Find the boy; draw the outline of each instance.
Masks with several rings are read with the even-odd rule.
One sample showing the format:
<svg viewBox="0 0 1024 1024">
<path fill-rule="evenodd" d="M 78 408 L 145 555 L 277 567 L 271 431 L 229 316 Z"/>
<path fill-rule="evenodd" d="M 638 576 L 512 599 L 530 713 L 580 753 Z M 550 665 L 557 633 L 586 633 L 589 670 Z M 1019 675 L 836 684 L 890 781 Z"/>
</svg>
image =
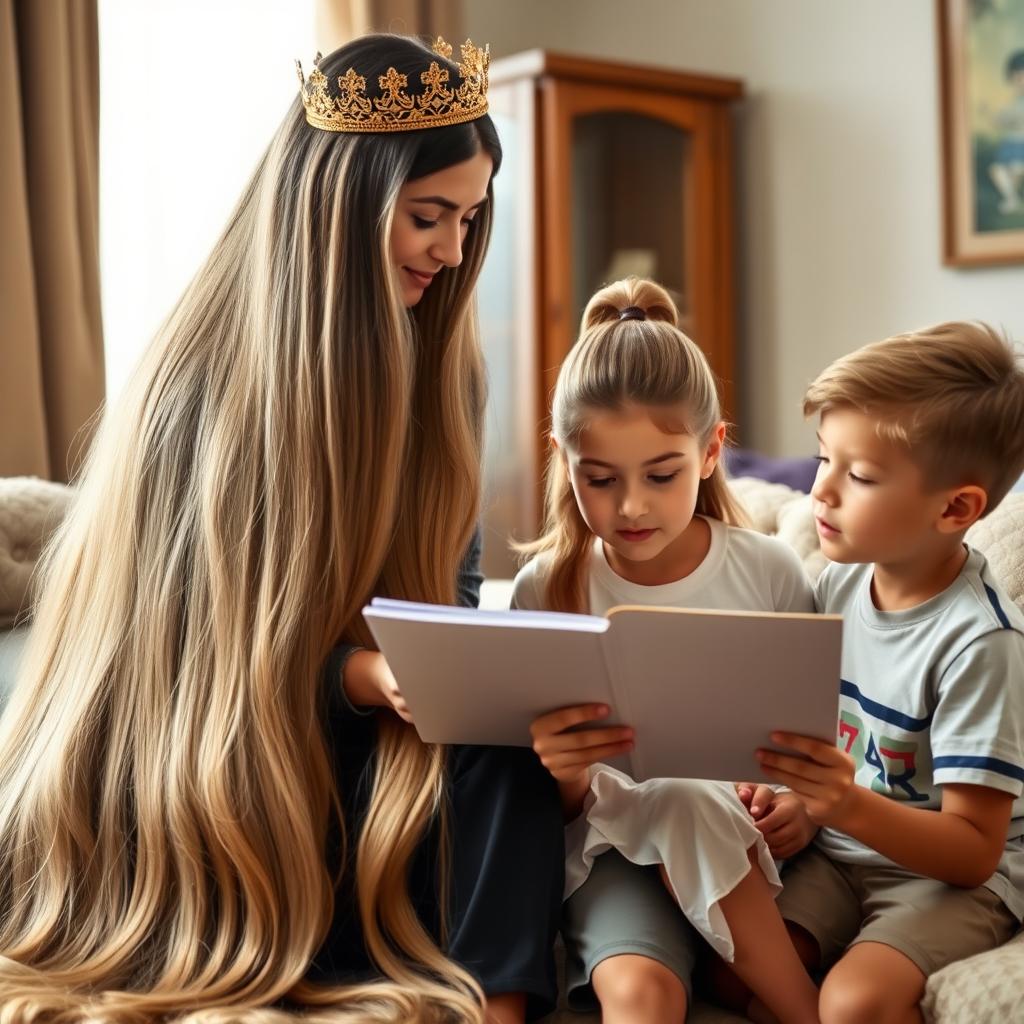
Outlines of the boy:
<svg viewBox="0 0 1024 1024">
<path fill-rule="evenodd" d="M 1015 933 L 1024 914 L 1024 618 L 990 575 L 983 555 L 964 546 L 966 529 L 998 504 L 1024 470 L 1024 369 L 1009 343 L 983 324 L 948 323 L 867 346 L 833 364 L 808 388 L 804 415 L 819 414 L 820 466 L 812 492 L 819 539 L 831 562 L 816 585 L 817 610 L 845 616 L 838 746 L 782 733 L 773 738 L 808 758 L 758 751 L 768 776 L 790 787 L 820 831 L 815 843 L 791 863 L 778 904 L 801 956 L 810 967 L 829 968 L 820 993 L 821 1021 L 916 1022 L 927 976 L 947 963 L 996 946 Z"/>
</svg>

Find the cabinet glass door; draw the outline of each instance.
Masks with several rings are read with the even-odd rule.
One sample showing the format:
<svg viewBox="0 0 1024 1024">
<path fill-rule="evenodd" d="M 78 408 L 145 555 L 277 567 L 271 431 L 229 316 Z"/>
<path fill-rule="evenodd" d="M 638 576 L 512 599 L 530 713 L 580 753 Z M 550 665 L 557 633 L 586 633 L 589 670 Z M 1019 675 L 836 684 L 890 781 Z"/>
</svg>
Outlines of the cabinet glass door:
<svg viewBox="0 0 1024 1024">
<path fill-rule="evenodd" d="M 603 284 L 631 275 L 655 279 L 669 290 L 685 321 L 688 316 L 690 278 L 686 248 L 687 226 L 684 204 L 691 148 L 690 134 L 668 122 L 633 112 L 613 111 L 577 115 L 572 122 L 571 159 L 572 289 L 574 318 L 577 323 L 590 296 Z"/>
</svg>

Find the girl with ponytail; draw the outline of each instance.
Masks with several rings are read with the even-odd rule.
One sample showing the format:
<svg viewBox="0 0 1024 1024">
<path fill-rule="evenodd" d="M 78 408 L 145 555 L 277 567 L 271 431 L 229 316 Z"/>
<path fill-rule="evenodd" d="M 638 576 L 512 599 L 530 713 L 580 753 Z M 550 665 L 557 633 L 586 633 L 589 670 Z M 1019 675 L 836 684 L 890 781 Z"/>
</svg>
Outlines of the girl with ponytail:
<svg viewBox="0 0 1024 1024">
<path fill-rule="evenodd" d="M 26 656 L 0 727 L 0 1021 L 7 1024 L 237 1024 L 520 1021 L 554 1002 L 552 946 L 563 884 L 562 824 L 556 787 L 530 750 L 425 746 L 418 738 L 385 661 L 373 647 L 360 610 L 374 594 L 432 602 L 476 602 L 479 589 L 477 522 L 484 389 L 474 294 L 491 227 L 492 180 L 502 153 L 486 107 L 487 53 L 466 44 L 457 63 L 448 47 L 395 36 L 367 36 L 318 61 L 260 162 L 213 251 L 150 346 L 119 403 L 107 411 L 70 513 L 48 555 Z"/>
<path fill-rule="evenodd" d="M 713 376 L 700 349 L 679 330 L 675 306 L 664 289 L 650 281 L 629 279 L 606 286 L 589 301 L 578 340 L 562 365 L 554 393 L 544 535 L 522 549 L 534 556 L 515 577 L 513 606 L 603 615 L 617 604 L 813 612 L 812 590 L 793 551 L 776 539 L 743 528 L 744 517 L 726 482 L 721 457 L 726 433 Z M 814 831 L 797 800 L 767 788 L 688 780 L 654 780 L 641 784 L 602 762 L 631 748 L 630 728 L 587 726 L 610 712 L 606 706 L 583 706 L 552 712 L 533 723 L 534 748 L 559 785 L 568 822 L 564 920 L 570 1005 L 585 1008 L 599 1001 L 604 1021 L 683 1020 L 690 997 L 690 978 L 697 950 L 709 947 L 723 957 L 776 1018 L 784 1022 L 817 1021 L 817 992 L 792 947 L 773 898 L 781 887 L 772 856 L 790 856 L 809 841 Z"/>
</svg>

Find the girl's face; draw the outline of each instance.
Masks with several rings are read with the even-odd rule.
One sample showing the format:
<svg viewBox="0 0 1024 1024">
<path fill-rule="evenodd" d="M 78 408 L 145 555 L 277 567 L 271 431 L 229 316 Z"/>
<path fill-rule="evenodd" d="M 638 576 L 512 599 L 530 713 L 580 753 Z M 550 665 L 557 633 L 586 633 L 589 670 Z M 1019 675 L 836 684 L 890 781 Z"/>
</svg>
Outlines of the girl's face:
<svg viewBox="0 0 1024 1024">
<path fill-rule="evenodd" d="M 636 407 L 619 412 L 599 411 L 590 415 L 575 447 L 563 451 L 578 506 L 590 530 L 603 541 L 606 557 L 619 576 L 639 582 L 669 582 L 691 572 L 695 563 L 672 575 L 691 561 L 694 549 L 705 542 L 705 530 L 693 522 L 700 481 L 711 474 L 721 455 L 725 426 L 719 423 L 705 446 L 693 434 L 664 427 L 674 419 L 670 410 L 651 410 Z"/>
<path fill-rule="evenodd" d="M 456 267 L 462 262 L 462 247 L 470 225 L 484 202 L 493 167 L 492 159 L 482 150 L 470 159 L 405 184 L 399 192 L 390 238 L 392 264 L 398 273 L 404 304 L 410 308 L 418 303 L 438 271 L 445 267 Z"/>
</svg>

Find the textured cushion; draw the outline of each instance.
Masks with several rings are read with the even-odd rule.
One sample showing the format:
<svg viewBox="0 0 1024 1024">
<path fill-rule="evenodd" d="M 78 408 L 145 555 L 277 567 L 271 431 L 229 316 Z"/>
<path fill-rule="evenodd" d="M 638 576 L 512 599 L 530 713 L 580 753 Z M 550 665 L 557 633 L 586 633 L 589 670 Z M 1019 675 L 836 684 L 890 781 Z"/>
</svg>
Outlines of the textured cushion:
<svg viewBox="0 0 1024 1024">
<path fill-rule="evenodd" d="M 71 494 L 69 487 L 35 478 L 13 477 L 0 479 L 0 628 L 9 627 L 18 615 L 27 610 L 30 598 L 30 580 L 41 550 L 52 532 L 64 516 Z"/>
<path fill-rule="evenodd" d="M 1002 947 L 948 965 L 929 978 L 921 1005 L 926 1020 L 940 1024 L 1000 1024 L 1024 1020 L 1024 933 L 1020 933 Z"/>
<path fill-rule="evenodd" d="M 739 477 L 730 481 L 731 487 L 750 517 L 752 527 L 762 533 L 777 536 L 793 547 L 799 556 L 810 579 L 815 580 L 827 562 L 820 549 L 813 513 L 811 497 L 780 483 L 768 482 L 752 477 Z"/>
<path fill-rule="evenodd" d="M 985 554 L 993 574 L 1011 599 L 1024 611 L 1024 493 L 1010 493 L 992 513 L 975 524 L 968 532 L 966 538 L 969 543 Z"/>
</svg>

